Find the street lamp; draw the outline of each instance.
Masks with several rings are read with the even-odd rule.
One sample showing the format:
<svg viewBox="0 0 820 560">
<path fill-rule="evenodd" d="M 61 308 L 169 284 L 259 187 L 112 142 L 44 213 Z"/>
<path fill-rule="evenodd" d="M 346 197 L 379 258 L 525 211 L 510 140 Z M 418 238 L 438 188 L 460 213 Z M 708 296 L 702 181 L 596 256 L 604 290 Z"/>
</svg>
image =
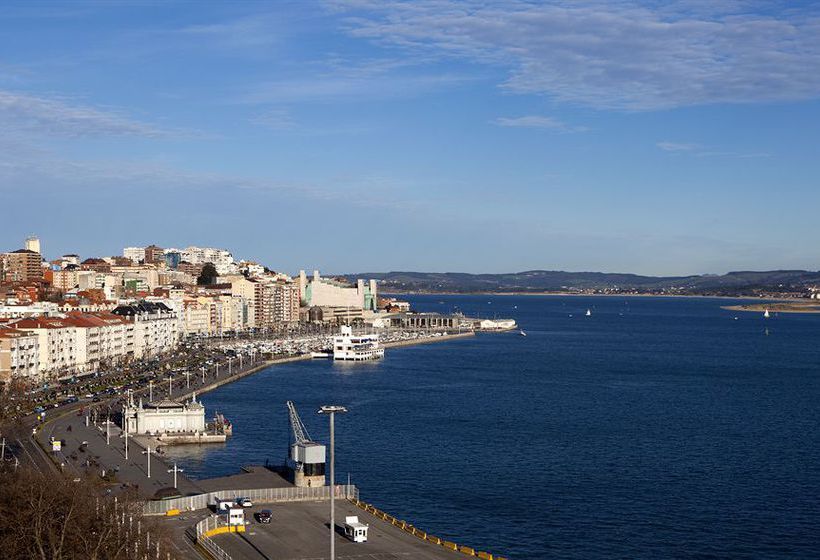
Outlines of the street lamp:
<svg viewBox="0 0 820 560">
<path fill-rule="evenodd" d="M 125 406 L 123 408 L 123 434 L 125 441 L 125 449 L 124 447 L 125 455 L 125 460 L 128 461 L 128 419 L 127 410 Z"/>
<path fill-rule="evenodd" d="M 153 384 L 153 380 L 149 380 L 149 402 L 153 402 L 153 396 L 152 398 L 153 393 L 152 392 Z"/>
<path fill-rule="evenodd" d="M 169 469 L 166 471 L 170 473 L 173 472 L 174 474 L 174 488 L 177 488 L 177 476 L 178 472 L 184 472 L 184 469 L 178 468 L 177 464 L 175 461 L 173 469 Z"/>
<path fill-rule="evenodd" d="M 320 408 L 317 414 L 325 414 L 329 415 L 330 434 L 330 483 L 331 489 L 330 496 L 330 560 L 335 560 L 335 413 L 343 414 L 348 412 L 345 407 L 336 405 L 325 405 Z"/>
<path fill-rule="evenodd" d="M 150 480 L 151 474 L 151 470 L 150 465 L 151 465 L 150 461 L 151 451 L 150 445 L 149 447 L 147 447 L 145 451 L 142 451 L 142 454 L 147 455 L 147 478 L 149 478 Z"/>
</svg>

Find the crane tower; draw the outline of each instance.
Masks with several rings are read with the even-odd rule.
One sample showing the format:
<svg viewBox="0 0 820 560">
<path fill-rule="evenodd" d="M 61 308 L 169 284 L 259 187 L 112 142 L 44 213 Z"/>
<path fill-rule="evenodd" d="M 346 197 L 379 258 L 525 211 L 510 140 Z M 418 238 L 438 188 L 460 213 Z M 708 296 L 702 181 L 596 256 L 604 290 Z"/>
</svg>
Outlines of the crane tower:
<svg viewBox="0 0 820 560">
<path fill-rule="evenodd" d="M 298 487 L 319 487 L 325 485 L 325 475 L 326 449 L 324 445 L 312 441 L 305 427 L 300 418 L 292 401 L 287 401 L 286 405 L 288 409 L 291 428 L 291 440 L 289 448 L 288 466 L 292 469 L 294 485 Z"/>
</svg>

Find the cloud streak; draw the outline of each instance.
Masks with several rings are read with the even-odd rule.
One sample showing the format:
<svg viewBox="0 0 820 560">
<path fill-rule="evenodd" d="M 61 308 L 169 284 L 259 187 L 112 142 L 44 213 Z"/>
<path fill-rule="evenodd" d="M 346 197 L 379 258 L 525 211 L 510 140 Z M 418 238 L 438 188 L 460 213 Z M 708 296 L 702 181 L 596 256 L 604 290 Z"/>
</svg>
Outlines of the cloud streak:
<svg viewBox="0 0 820 560">
<path fill-rule="evenodd" d="M 665 109 L 703 104 L 765 102 L 810 99 L 820 96 L 820 15 L 816 9 L 776 5 L 753 14 L 749 2 L 713 3 L 682 1 L 646 7 L 635 2 L 565 2 L 533 3 L 516 0 L 482 3 L 430 0 L 407 3 L 391 1 L 337 0 L 329 5 L 344 14 L 349 35 L 374 41 L 383 45 L 447 59 L 486 64 L 507 69 L 508 77 L 500 87 L 515 94 L 544 94 L 556 100 L 597 108 L 636 111 Z"/>
<path fill-rule="evenodd" d="M 70 137 L 101 136 L 121 136 L 155 138 L 171 136 L 180 132 L 161 128 L 154 125 L 130 119 L 117 112 L 102 110 L 94 107 L 68 103 L 63 100 L 0 90 L 0 123 L 5 130 L 34 132 L 53 136 Z"/>
<path fill-rule="evenodd" d="M 518 117 L 499 117 L 492 121 L 493 124 L 503 127 L 529 128 L 540 129 L 547 129 L 565 132 L 579 132 L 587 130 L 585 127 L 579 127 L 571 126 L 557 119 L 547 116 L 530 115 Z"/>
<path fill-rule="evenodd" d="M 655 144 L 659 149 L 663 151 L 675 154 L 687 154 L 699 157 L 730 157 L 748 159 L 766 158 L 771 157 L 771 154 L 764 152 L 745 153 L 730 151 L 722 151 L 714 150 L 702 145 L 694 143 L 687 143 L 668 141 L 662 141 Z"/>
</svg>

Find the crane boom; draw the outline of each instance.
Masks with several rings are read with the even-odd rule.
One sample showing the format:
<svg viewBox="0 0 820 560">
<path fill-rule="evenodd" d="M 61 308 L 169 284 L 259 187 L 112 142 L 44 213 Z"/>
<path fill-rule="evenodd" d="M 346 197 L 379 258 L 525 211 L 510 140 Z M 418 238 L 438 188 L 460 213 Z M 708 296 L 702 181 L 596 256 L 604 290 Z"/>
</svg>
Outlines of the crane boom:
<svg viewBox="0 0 820 560">
<path fill-rule="evenodd" d="M 296 410 L 295 406 L 292 401 L 287 401 L 286 403 L 289 413 L 290 423 L 296 443 L 301 443 L 310 442 L 311 440 L 309 435 Z"/>
</svg>

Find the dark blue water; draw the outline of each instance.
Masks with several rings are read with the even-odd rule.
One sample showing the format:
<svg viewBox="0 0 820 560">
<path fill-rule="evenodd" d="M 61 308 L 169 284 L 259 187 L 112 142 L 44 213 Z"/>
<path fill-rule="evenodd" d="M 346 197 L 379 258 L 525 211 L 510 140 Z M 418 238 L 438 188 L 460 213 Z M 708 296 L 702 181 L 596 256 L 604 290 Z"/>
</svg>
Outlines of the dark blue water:
<svg viewBox="0 0 820 560">
<path fill-rule="evenodd" d="M 180 449 L 188 474 L 210 476 L 234 473 L 240 464 L 283 461 L 289 428 L 284 401 L 294 399 L 313 438 L 327 439 L 326 419 L 313 414 L 322 403 L 349 406 L 349 414 L 337 420 L 337 471 L 340 482 L 350 473 L 365 500 L 438 536 L 516 559 L 567 558 L 820 558 L 820 315 L 785 315 L 769 318 L 719 309 L 727 300 L 594 297 L 419 296 L 411 298 L 418 310 L 451 311 L 455 305 L 469 314 L 516 318 L 529 335 L 485 334 L 466 340 L 389 350 L 383 363 L 351 365 L 317 361 L 277 366 L 203 396 L 209 413 L 218 408 L 235 422 L 235 436 L 224 446 Z"/>
</svg>

